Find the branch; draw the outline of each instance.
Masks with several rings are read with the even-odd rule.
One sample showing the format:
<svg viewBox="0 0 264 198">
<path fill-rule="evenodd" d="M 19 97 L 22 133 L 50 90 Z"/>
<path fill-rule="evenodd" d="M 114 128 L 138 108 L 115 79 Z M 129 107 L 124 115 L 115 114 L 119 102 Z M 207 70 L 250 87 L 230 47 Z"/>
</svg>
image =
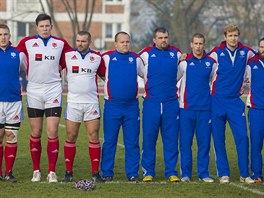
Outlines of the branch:
<svg viewBox="0 0 264 198">
<path fill-rule="evenodd" d="M 96 0 L 92 0 L 92 6 L 90 15 L 89 20 L 86 26 L 85 26 L 88 31 L 90 28 L 91 23 L 92 19 L 94 13 L 95 5 Z"/>
<path fill-rule="evenodd" d="M 77 28 L 77 32 L 80 31 L 80 26 L 78 22 L 78 17 L 77 4 L 77 0 L 74 0 L 74 19 L 75 27 Z M 76 31 L 74 31 L 74 34 L 76 34 Z"/>
<path fill-rule="evenodd" d="M 55 19 L 53 7 L 53 0 L 46 0 L 46 4 L 47 2 L 49 12 L 54 25 L 54 27 L 57 32 L 59 37 L 63 37 L 62 31 L 61 30 L 56 20 Z"/>
<path fill-rule="evenodd" d="M 86 26 L 88 15 L 89 1 L 90 0 L 86 0 L 85 7 L 85 12 L 84 21 L 82 27 L 83 30 L 86 30 Z"/>
</svg>

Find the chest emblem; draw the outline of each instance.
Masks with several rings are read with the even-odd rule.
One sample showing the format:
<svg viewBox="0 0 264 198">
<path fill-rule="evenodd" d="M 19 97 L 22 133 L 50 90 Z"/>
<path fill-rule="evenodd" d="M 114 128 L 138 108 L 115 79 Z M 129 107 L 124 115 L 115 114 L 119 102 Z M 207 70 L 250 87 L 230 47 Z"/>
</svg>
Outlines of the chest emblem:
<svg viewBox="0 0 264 198">
<path fill-rule="evenodd" d="M 16 58 L 16 53 L 15 52 L 11 52 L 11 54 L 10 52 L 11 58 Z"/>
<path fill-rule="evenodd" d="M 90 56 L 90 61 L 94 61 L 95 60 L 94 56 Z"/>
<path fill-rule="evenodd" d="M 57 43 L 52 43 L 52 47 L 55 48 L 57 47 Z"/>
<path fill-rule="evenodd" d="M 129 57 L 129 62 L 132 63 L 133 63 L 134 59 L 131 57 Z"/>
</svg>

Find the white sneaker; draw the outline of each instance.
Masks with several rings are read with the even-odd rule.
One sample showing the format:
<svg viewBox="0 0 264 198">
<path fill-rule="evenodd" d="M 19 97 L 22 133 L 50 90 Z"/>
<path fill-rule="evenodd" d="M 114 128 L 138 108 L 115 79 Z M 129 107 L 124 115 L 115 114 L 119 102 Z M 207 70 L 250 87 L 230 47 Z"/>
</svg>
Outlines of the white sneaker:
<svg viewBox="0 0 264 198">
<path fill-rule="evenodd" d="M 54 183 L 58 182 L 57 177 L 55 172 L 50 172 L 47 177 L 48 182 L 50 183 Z"/>
<path fill-rule="evenodd" d="M 180 181 L 185 182 L 190 182 L 191 181 L 189 177 L 187 176 L 184 177 L 180 179 L 182 180 Z"/>
<path fill-rule="evenodd" d="M 240 176 L 240 182 L 243 183 L 251 184 L 255 183 L 255 181 L 249 177 L 244 178 Z"/>
<path fill-rule="evenodd" d="M 214 181 L 215 180 L 210 177 L 206 177 L 204 178 L 200 178 L 199 180 L 204 182 L 207 183 L 213 183 Z"/>
<path fill-rule="evenodd" d="M 35 170 L 33 173 L 33 176 L 31 180 L 33 182 L 40 182 L 41 180 L 41 172 L 39 170 Z"/>
<path fill-rule="evenodd" d="M 219 178 L 220 184 L 226 184 L 230 183 L 230 181 L 229 176 L 223 176 Z"/>
</svg>

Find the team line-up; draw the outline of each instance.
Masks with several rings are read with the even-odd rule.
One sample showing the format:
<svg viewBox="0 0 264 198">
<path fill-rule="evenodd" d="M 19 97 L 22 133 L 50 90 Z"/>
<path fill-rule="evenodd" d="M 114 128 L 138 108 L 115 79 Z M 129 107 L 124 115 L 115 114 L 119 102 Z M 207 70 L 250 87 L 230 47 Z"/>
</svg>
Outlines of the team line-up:
<svg viewBox="0 0 264 198">
<path fill-rule="evenodd" d="M 10 31 L 7 25 L 0 24 L 0 149 L 0 180 L 17 182 L 12 170 L 17 151 L 17 137 L 23 115 L 19 77 L 20 70 L 27 70 L 27 109 L 30 126 L 30 150 L 33 168 L 32 183 L 41 181 L 41 171 L 40 162 L 42 149 L 41 140 L 44 115 L 46 119 L 48 170 L 47 182 L 58 182 L 56 170 L 59 148 L 58 127 L 62 110 L 62 95 L 61 70 L 66 69 L 68 84 L 67 104 L 65 109 L 66 129 L 66 140 L 64 144 L 64 155 L 66 170 L 63 182 L 73 182 L 73 165 L 76 152 L 76 145 L 80 124 L 84 122 L 89 143 L 88 149 L 92 167 L 92 180 L 96 182 L 112 181 L 114 177 L 114 164 L 119 130 L 122 125 L 125 148 L 125 175 L 130 182 L 138 182 L 140 162 L 143 170 L 143 182 L 152 182 L 156 175 L 155 169 L 156 159 L 156 143 L 160 130 L 163 144 L 164 166 L 165 178 L 170 182 L 190 182 L 192 178 L 192 145 L 194 132 L 196 136 L 198 149 L 197 160 L 197 174 L 201 182 L 215 182 L 208 172 L 211 134 L 213 138 L 217 173 L 220 184 L 230 183 L 230 172 L 225 143 L 225 127 L 228 120 L 236 145 L 241 182 L 249 184 L 262 182 L 262 152 L 264 132 L 264 100 L 264 38 L 259 40 L 259 49 L 257 53 L 248 47 L 239 42 L 240 30 L 235 24 L 228 24 L 224 29 L 224 41 L 209 53 L 204 52 L 205 36 L 196 32 L 190 40 L 191 52 L 183 55 L 179 49 L 169 44 L 169 31 L 161 26 L 153 31 L 153 46 L 144 48 L 138 53 L 130 51 L 131 39 L 127 32 L 118 32 L 115 36 L 114 49 L 103 54 L 90 49 L 91 35 L 86 31 L 79 31 L 76 38 L 76 49 L 71 48 L 65 40 L 51 35 L 52 23 L 50 16 L 46 14 L 39 14 L 36 19 L 36 28 L 38 35 L 23 38 L 16 47 L 12 47 L 10 41 Z M 142 113 L 143 140 L 141 157 L 139 142 L 140 127 L 137 76 L 144 78 L 145 90 Z M 97 75 L 104 80 L 103 139 L 102 148 L 99 140 L 100 112 L 97 83 Z M 245 79 L 249 84 L 250 90 L 247 100 L 250 135 L 250 145 L 248 136 L 244 102 L 239 97 L 244 92 L 241 88 Z M 180 174 L 175 170 L 180 152 Z M 251 151 L 250 168 L 249 172 L 249 146 Z M 5 171 L 2 170 L 3 157 L 5 161 Z"/>
</svg>

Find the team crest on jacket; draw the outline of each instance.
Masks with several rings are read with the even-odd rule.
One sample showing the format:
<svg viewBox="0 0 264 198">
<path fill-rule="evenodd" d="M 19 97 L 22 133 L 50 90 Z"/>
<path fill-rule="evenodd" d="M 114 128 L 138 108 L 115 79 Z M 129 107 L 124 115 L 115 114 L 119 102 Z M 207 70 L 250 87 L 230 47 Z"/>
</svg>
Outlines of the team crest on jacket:
<svg viewBox="0 0 264 198">
<path fill-rule="evenodd" d="M 90 56 L 90 60 L 93 61 L 95 60 L 94 56 Z"/>
<path fill-rule="evenodd" d="M 129 62 L 132 63 L 134 59 L 131 57 L 129 57 Z"/>
<path fill-rule="evenodd" d="M 170 52 L 171 59 L 172 58 L 174 58 L 175 54 L 172 52 Z"/>
<path fill-rule="evenodd" d="M 241 50 L 240 52 L 240 56 L 245 56 L 245 51 Z"/>
<path fill-rule="evenodd" d="M 55 48 L 57 47 L 57 43 L 52 43 L 52 47 Z"/>
<path fill-rule="evenodd" d="M 209 63 L 211 62 L 205 62 L 206 68 L 209 68 L 211 64 Z"/>
<path fill-rule="evenodd" d="M 16 53 L 15 52 L 11 52 L 10 54 L 12 58 L 15 58 L 16 57 Z"/>
</svg>

